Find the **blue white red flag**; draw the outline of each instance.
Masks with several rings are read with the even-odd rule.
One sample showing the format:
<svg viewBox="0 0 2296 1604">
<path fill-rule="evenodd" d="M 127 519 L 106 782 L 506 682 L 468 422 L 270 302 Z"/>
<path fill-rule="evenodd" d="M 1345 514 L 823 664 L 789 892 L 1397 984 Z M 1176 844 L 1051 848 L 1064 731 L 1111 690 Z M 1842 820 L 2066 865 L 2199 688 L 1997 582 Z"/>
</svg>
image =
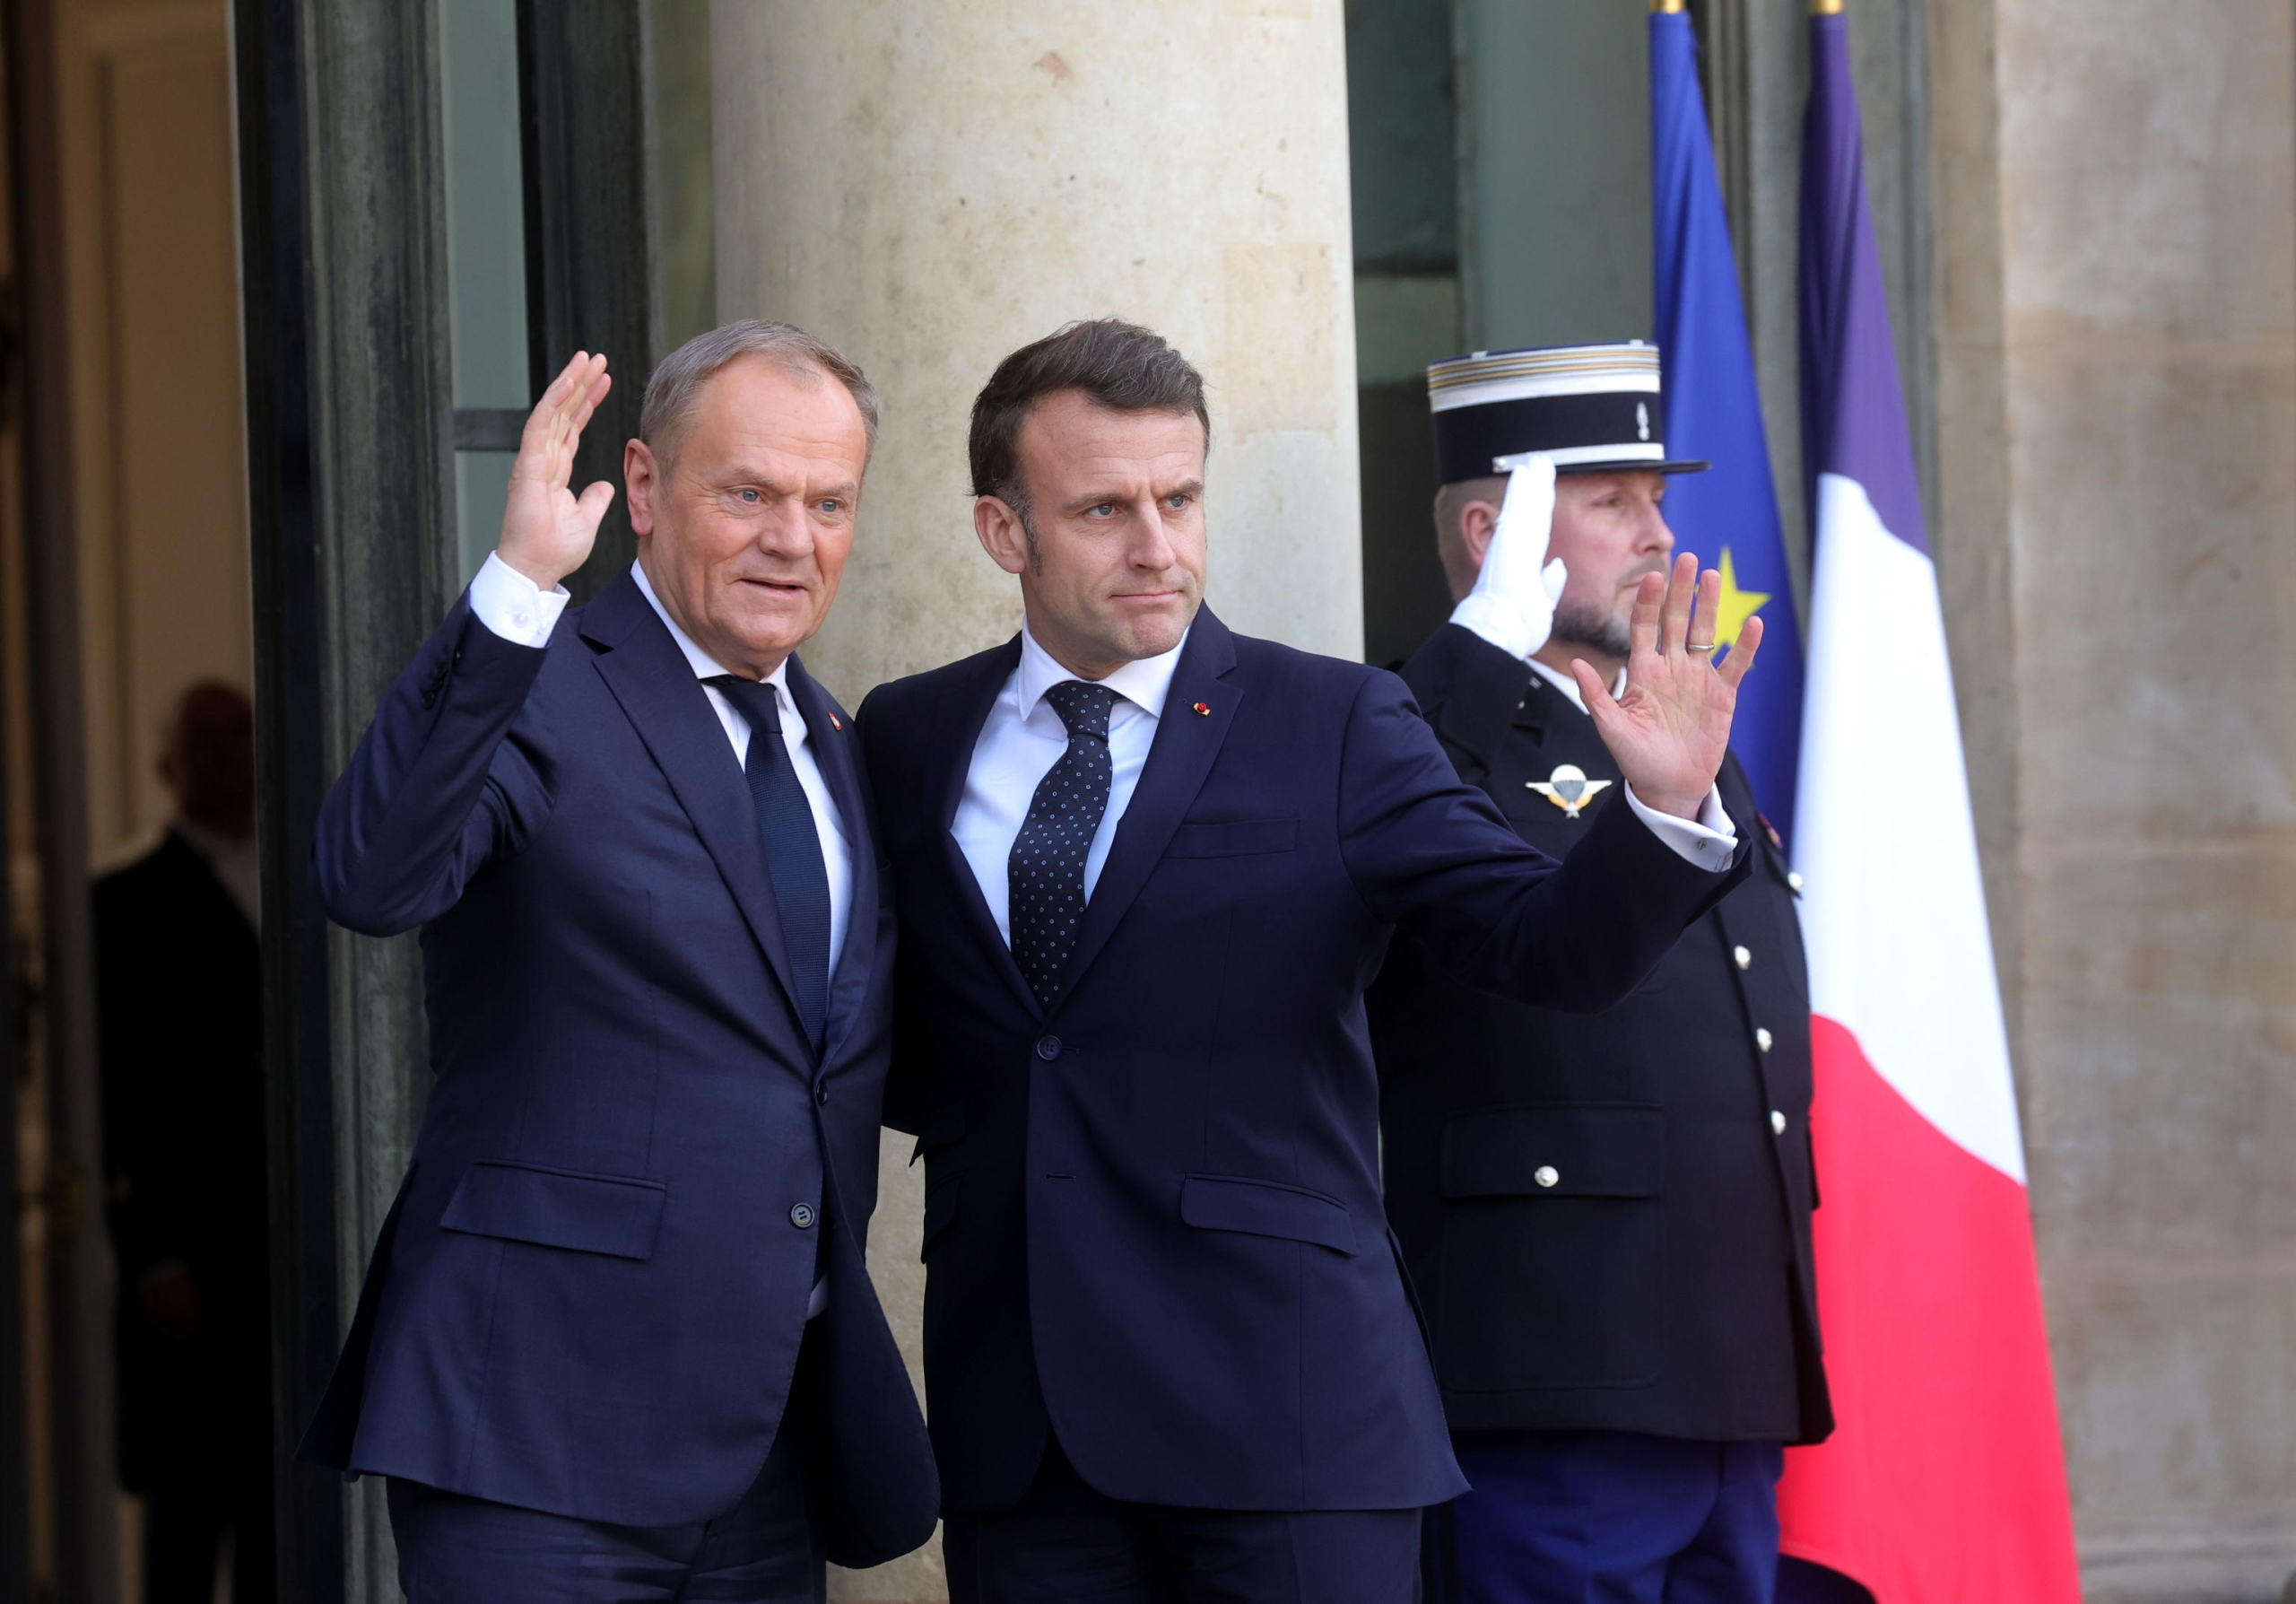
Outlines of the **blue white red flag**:
<svg viewBox="0 0 2296 1604">
<path fill-rule="evenodd" d="M 1716 640 L 1727 647 L 1748 618 L 1759 613 L 1764 623 L 1759 670 L 1741 691 L 1731 740 L 1763 813 L 1791 839 L 1804 684 L 1803 651 L 1741 291 L 1698 73 L 1696 39 L 1687 13 L 1654 12 L 1648 19 L 1653 146 L 1655 328 L 1662 365 L 1668 457 L 1709 461 L 1709 472 L 1674 476 L 1668 485 L 1664 514 L 1680 545 L 1721 573 L 1722 593 Z"/>
<path fill-rule="evenodd" d="M 2007 1046 L 1996 986 L 1936 580 L 1926 536 L 1883 287 L 1863 183 L 1861 131 L 1841 15 L 1811 19 L 1812 90 L 1805 131 L 1800 256 L 1804 431 L 1815 537 L 1796 844 L 1813 994 L 1815 1101 L 1812 1129 L 1822 1206 L 1815 1217 L 1821 1312 L 1838 1428 L 1826 1444 L 1790 1451 L 1780 1500 L 1784 1552 L 1853 1578 L 1883 1604 L 2078 1604 L 2077 1572 Z"/>
</svg>

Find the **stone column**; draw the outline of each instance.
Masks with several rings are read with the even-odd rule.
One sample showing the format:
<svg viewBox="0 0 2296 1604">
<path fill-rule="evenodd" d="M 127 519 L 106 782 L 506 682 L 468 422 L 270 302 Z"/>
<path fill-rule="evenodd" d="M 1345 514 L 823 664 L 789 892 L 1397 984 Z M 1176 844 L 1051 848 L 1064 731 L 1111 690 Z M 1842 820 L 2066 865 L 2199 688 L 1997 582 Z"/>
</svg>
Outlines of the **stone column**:
<svg viewBox="0 0 2296 1604">
<path fill-rule="evenodd" d="M 1932 8 L 1941 298 L 1941 570 L 1950 601 L 2023 1096 L 2035 1212 L 2087 1591 L 2092 1601 L 2277 1597 L 2296 1560 L 2296 640 L 2286 622 L 2296 583 L 2296 42 L 2287 5 L 2234 0 L 2163 8 L 2126 0 L 1974 0 Z"/>
<path fill-rule="evenodd" d="M 1360 653 L 1361 613 L 1344 64 L 1340 0 L 1146 0 L 1118 6 L 1036 0 L 718 0 L 713 15 L 718 315 L 785 318 L 831 341 L 857 359 L 884 392 L 885 419 L 861 510 L 861 533 L 831 623 L 804 652 L 808 665 L 850 706 L 875 684 L 989 647 L 1019 625 L 1018 590 L 979 551 L 971 529 L 964 440 L 970 400 L 1003 354 L 1073 318 L 1117 314 L 1159 329 L 1206 372 L 1213 414 L 1210 603 L 1234 628 L 1344 656 Z M 891 1141 L 871 1265 L 914 1354 L 919 1174 Z M 838 1579 L 839 1598 L 911 1601 L 943 1597 L 937 1558 Z"/>
</svg>

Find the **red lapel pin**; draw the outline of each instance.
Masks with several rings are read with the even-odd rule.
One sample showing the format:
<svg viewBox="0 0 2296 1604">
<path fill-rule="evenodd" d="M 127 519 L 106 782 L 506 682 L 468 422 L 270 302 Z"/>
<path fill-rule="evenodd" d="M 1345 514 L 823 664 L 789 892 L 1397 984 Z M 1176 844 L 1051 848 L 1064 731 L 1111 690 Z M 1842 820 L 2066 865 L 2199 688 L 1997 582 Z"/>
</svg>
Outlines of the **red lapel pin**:
<svg viewBox="0 0 2296 1604">
<path fill-rule="evenodd" d="M 1208 716 L 1211 710 L 1205 703 L 1199 702 L 1193 704 L 1193 710 L 1200 715 Z"/>
<path fill-rule="evenodd" d="M 841 721 L 836 714 L 832 713 L 831 719 L 832 729 L 841 731 L 842 726 Z"/>
</svg>

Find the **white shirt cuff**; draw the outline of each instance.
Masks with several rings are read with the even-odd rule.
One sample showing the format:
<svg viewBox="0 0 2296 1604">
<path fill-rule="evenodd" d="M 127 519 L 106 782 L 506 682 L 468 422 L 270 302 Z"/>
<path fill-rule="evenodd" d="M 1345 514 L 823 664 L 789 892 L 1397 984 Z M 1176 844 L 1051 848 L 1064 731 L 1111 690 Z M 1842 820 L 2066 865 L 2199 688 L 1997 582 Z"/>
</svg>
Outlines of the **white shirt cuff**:
<svg viewBox="0 0 2296 1604">
<path fill-rule="evenodd" d="M 531 580 L 491 553 L 469 586 L 468 597 L 472 612 L 493 634 L 515 644 L 537 648 L 545 644 L 571 597 L 561 586 L 545 593 Z"/>
<path fill-rule="evenodd" d="M 1722 806 L 1718 787 L 1710 788 L 1695 822 L 1647 807 L 1629 783 L 1624 789 L 1628 806 L 1657 838 L 1690 863 L 1717 873 L 1728 870 L 1739 845 L 1734 824 Z"/>
<path fill-rule="evenodd" d="M 1545 642 L 1536 638 L 1532 625 L 1514 602 L 1494 591 L 1476 589 L 1458 603 L 1450 616 L 1450 622 L 1467 629 L 1514 658 L 1526 658 Z"/>
</svg>

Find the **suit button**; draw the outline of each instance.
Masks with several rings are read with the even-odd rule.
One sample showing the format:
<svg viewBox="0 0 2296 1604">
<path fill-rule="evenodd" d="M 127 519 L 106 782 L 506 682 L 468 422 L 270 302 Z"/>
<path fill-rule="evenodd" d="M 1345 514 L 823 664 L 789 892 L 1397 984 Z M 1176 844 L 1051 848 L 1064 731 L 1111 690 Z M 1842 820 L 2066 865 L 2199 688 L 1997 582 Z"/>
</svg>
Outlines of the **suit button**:
<svg viewBox="0 0 2296 1604">
<path fill-rule="evenodd" d="M 1560 1177 L 1559 1172 L 1552 1165 L 1541 1165 L 1535 1171 L 1533 1178 L 1537 1185 L 1543 1188 L 1552 1188 L 1559 1183 Z"/>
<path fill-rule="evenodd" d="M 1034 1050 L 1039 1059 L 1048 1062 L 1057 1060 L 1062 1053 L 1062 1043 L 1057 1035 L 1047 1035 L 1037 1042 Z"/>
<path fill-rule="evenodd" d="M 828 1085 L 824 1083 L 816 1088 L 815 1098 L 817 1104 L 825 1106 L 830 1100 L 831 1095 Z"/>
<path fill-rule="evenodd" d="M 1770 1123 L 1774 1134 L 1781 1136 L 1787 1131 L 1788 1122 L 1787 1117 L 1781 1111 L 1772 1110 L 1770 1116 Z"/>
<path fill-rule="evenodd" d="M 1766 1053 L 1770 1050 L 1774 1043 L 1774 1038 L 1770 1031 L 1763 1027 L 1758 1027 L 1754 1033 L 1755 1042 L 1760 1050 Z"/>
<path fill-rule="evenodd" d="M 802 1230 L 809 1228 L 814 1224 L 815 1212 L 810 1205 L 801 1202 L 792 1206 L 789 1211 L 789 1217 L 793 1225 Z"/>
<path fill-rule="evenodd" d="M 1736 967 L 1742 972 L 1750 969 L 1753 958 L 1750 949 L 1742 945 L 1734 947 L 1732 955 Z"/>
</svg>

